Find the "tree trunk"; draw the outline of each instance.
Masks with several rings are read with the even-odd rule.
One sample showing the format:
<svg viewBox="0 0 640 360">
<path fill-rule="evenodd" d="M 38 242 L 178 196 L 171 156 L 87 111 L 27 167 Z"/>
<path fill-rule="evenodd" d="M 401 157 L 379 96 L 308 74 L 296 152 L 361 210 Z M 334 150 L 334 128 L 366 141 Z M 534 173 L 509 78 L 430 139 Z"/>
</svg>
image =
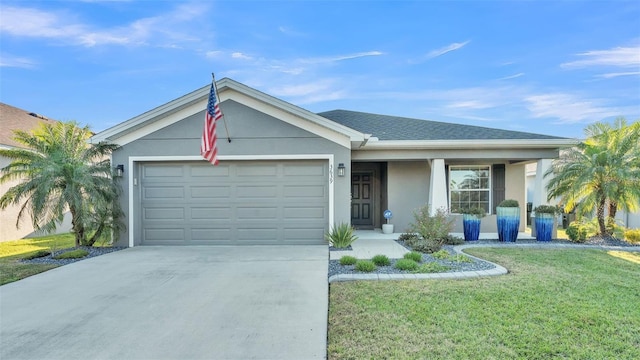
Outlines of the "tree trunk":
<svg viewBox="0 0 640 360">
<path fill-rule="evenodd" d="M 81 219 L 78 218 L 78 214 L 77 214 L 76 208 L 71 206 L 69 207 L 72 218 L 72 228 L 74 233 L 75 243 L 75 247 L 79 247 L 81 244 L 84 237 L 84 227 L 82 223 Z"/>
<path fill-rule="evenodd" d="M 604 236 L 607 234 L 606 229 L 605 218 L 605 214 L 606 198 L 602 197 L 598 205 L 596 210 L 596 214 L 600 232 L 599 235 Z"/>
</svg>

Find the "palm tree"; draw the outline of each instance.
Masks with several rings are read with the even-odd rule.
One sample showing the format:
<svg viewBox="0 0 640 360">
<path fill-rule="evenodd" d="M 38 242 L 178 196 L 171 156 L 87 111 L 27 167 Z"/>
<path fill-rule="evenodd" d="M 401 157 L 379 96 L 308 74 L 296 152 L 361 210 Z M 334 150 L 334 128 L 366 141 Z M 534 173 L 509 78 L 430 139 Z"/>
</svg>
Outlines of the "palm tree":
<svg viewBox="0 0 640 360">
<path fill-rule="evenodd" d="M 562 153 L 559 159 L 554 160 L 550 169 L 545 173 L 545 177 L 552 176 L 547 186 L 549 200 L 558 196 L 564 205 L 566 213 L 575 209 L 581 216 L 595 212 L 601 236 L 611 233 L 609 228 L 613 223 L 618 208 L 628 211 L 637 211 L 640 205 L 640 122 L 635 122 L 628 126 L 624 118 L 617 118 L 613 126 L 607 123 L 595 123 L 584 129 L 587 139 L 577 146 Z"/>
<path fill-rule="evenodd" d="M 0 183 L 18 179 L 20 183 L 10 188 L 0 199 L 0 208 L 3 209 L 12 204 L 20 206 L 16 226 L 24 216 L 30 215 L 35 230 L 53 231 L 63 218 L 66 211 L 70 211 L 76 247 L 82 245 L 91 246 L 102 236 L 107 235 L 110 230 L 117 234 L 122 225 L 122 211 L 117 201 L 120 189 L 113 180 L 111 165 L 108 156 L 117 146 L 109 143 L 89 144 L 88 140 L 92 134 L 88 127 L 81 127 L 74 122 L 51 124 L 43 124 L 31 133 L 20 131 L 15 131 L 15 140 L 24 145 L 25 148 L 0 149 L 0 155 L 10 158 L 12 162 L 1 170 Z"/>
</svg>

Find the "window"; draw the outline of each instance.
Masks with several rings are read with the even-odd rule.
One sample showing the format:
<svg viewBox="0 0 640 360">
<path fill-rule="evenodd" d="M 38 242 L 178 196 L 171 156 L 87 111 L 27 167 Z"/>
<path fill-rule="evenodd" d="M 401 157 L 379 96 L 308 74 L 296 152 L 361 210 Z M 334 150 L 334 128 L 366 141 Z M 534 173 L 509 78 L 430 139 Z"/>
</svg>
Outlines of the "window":
<svg viewBox="0 0 640 360">
<path fill-rule="evenodd" d="M 477 207 L 483 208 L 488 213 L 490 213 L 491 186 L 490 182 L 491 176 L 491 166 L 449 166 L 449 190 L 450 208 L 452 213 L 460 213 L 462 210 Z"/>
</svg>

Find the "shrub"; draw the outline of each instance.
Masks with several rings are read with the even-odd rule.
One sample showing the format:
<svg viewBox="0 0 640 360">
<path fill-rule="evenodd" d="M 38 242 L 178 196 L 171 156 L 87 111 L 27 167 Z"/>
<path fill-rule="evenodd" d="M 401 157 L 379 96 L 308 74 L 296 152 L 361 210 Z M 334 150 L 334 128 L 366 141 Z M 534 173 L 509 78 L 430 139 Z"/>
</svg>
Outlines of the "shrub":
<svg viewBox="0 0 640 360">
<path fill-rule="evenodd" d="M 551 214 L 555 215 L 560 213 L 560 209 L 558 207 L 549 205 L 540 205 L 533 209 L 533 211 L 537 214 Z"/>
<path fill-rule="evenodd" d="M 47 256 L 51 254 L 51 252 L 47 250 L 39 250 L 35 252 L 22 257 L 23 260 L 30 260 Z"/>
<path fill-rule="evenodd" d="M 411 231 L 420 235 L 423 239 L 430 240 L 442 240 L 453 230 L 454 219 L 450 219 L 448 213 L 443 209 L 438 209 L 434 215 L 430 214 L 428 205 L 423 207 L 414 212 L 414 222 L 410 224 Z"/>
<path fill-rule="evenodd" d="M 354 265 L 357 261 L 358 259 L 352 256 L 346 255 L 344 256 L 342 256 L 339 261 L 341 265 L 345 265 L 343 266 L 350 265 Z"/>
<path fill-rule="evenodd" d="M 390 261 L 388 257 L 385 255 L 375 255 L 372 259 L 372 261 L 375 265 L 380 266 L 388 266 L 390 265 Z"/>
<path fill-rule="evenodd" d="M 587 236 L 588 232 L 587 225 L 582 223 L 583 222 L 575 221 L 570 223 L 566 230 L 567 235 L 572 242 L 582 243 L 586 241 Z"/>
<path fill-rule="evenodd" d="M 412 241 L 407 241 L 406 243 L 412 250 L 420 252 L 429 254 L 440 250 L 443 244 L 443 240 L 439 239 L 421 239 L 417 238 Z"/>
<path fill-rule="evenodd" d="M 87 250 L 83 249 L 76 249 L 74 250 L 68 251 L 57 255 L 52 257 L 55 259 L 76 259 L 84 257 L 88 255 L 89 253 Z"/>
<path fill-rule="evenodd" d="M 457 245 L 464 244 L 465 242 L 463 238 L 458 237 L 450 235 L 448 235 L 443 239 L 443 243 L 449 245 Z"/>
<path fill-rule="evenodd" d="M 422 261 L 422 254 L 418 252 L 414 251 L 404 254 L 404 259 L 407 259 L 412 260 L 418 263 Z"/>
<path fill-rule="evenodd" d="M 325 239 L 330 242 L 331 245 L 337 248 L 346 248 L 359 238 L 354 234 L 354 228 L 350 224 L 344 223 L 340 223 L 338 226 L 334 225 L 330 231 L 325 234 Z"/>
<path fill-rule="evenodd" d="M 511 199 L 505 199 L 497 206 L 500 207 L 519 207 L 519 204 L 517 200 Z"/>
<path fill-rule="evenodd" d="M 640 229 L 630 229 L 625 231 L 624 236 L 624 237 L 628 242 L 636 244 L 640 243 Z"/>
<path fill-rule="evenodd" d="M 418 235 L 413 233 L 404 233 L 399 236 L 398 240 L 405 242 L 418 239 Z"/>
<path fill-rule="evenodd" d="M 450 257 L 449 259 L 450 261 L 454 261 L 460 263 L 471 263 L 474 261 L 470 258 L 462 254 L 457 254 L 455 255 Z"/>
<path fill-rule="evenodd" d="M 449 268 L 449 267 L 445 265 L 440 264 L 436 262 L 428 262 L 430 263 L 425 263 L 418 267 L 412 272 L 417 273 L 433 273 L 444 272 L 450 269 Z"/>
<path fill-rule="evenodd" d="M 395 268 L 399 269 L 400 270 L 414 270 L 418 268 L 418 263 L 412 260 L 408 259 L 398 259 L 395 264 Z"/>
<path fill-rule="evenodd" d="M 444 260 L 448 259 L 450 255 L 449 252 L 443 249 L 432 254 L 433 257 L 437 259 Z"/>
<path fill-rule="evenodd" d="M 369 260 L 358 260 L 355 264 L 355 269 L 362 272 L 371 272 L 375 270 L 377 265 L 373 262 Z"/>
</svg>

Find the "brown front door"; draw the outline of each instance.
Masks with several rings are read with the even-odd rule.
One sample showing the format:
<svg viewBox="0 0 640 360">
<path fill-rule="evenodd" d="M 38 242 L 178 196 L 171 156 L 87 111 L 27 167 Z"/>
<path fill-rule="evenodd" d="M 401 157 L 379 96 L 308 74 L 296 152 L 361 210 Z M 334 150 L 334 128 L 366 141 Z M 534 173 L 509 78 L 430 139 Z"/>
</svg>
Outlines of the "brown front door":
<svg viewBox="0 0 640 360">
<path fill-rule="evenodd" d="M 354 227 L 359 228 L 373 228 L 374 224 L 373 213 L 374 215 L 373 177 L 373 173 L 352 173 L 351 210 L 351 222 Z"/>
</svg>

